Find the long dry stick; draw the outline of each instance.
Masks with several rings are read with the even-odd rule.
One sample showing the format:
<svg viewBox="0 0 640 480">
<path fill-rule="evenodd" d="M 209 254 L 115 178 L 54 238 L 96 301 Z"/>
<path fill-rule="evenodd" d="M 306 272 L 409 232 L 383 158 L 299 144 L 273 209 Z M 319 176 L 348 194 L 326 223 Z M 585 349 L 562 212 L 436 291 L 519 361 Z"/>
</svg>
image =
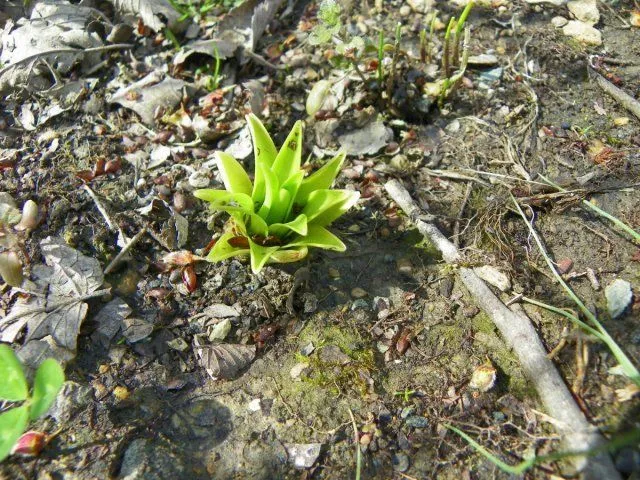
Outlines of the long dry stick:
<svg viewBox="0 0 640 480">
<path fill-rule="evenodd" d="M 608 94 L 625 108 L 632 113 L 640 120 L 640 102 L 610 82 L 594 70 L 592 71 L 599 86 Z"/>
<path fill-rule="evenodd" d="M 577 405 L 562 378 L 551 361 L 530 320 L 522 310 L 511 311 L 469 267 L 459 267 L 458 272 L 459 276 L 478 306 L 489 315 L 501 333 L 504 340 L 517 356 L 525 373 L 536 389 L 549 415 L 557 420 L 556 427 L 562 435 L 566 448 L 571 451 L 587 451 L 602 445 L 605 440 L 587 420 Z M 442 254 L 444 261 L 450 264 L 459 264 L 463 259 L 454 244 L 445 237 L 434 224 L 424 220 L 425 216 L 414 202 L 409 193 L 398 180 L 391 180 L 384 185 L 393 200 L 401 207 L 423 236 L 427 237 Z M 584 478 L 595 479 L 621 479 L 609 455 L 602 453 L 592 457 L 575 457 L 573 461 L 576 468 L 584 473 Z"/>
</svg>

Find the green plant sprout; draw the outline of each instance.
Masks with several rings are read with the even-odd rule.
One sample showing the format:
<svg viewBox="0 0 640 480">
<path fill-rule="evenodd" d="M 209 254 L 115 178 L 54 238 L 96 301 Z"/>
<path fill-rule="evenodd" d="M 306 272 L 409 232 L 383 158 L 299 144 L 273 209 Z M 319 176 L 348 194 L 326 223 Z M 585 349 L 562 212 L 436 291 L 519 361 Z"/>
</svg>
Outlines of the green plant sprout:
<svg viewBox="0 0 640 480">
<path fill-rule="evenodd" d="M 525 222 L 529 230 L 554 277 L 588 320 L 588 323 L 580 320 L 574 315 L 564 310 L 527 298 L 526 301 L 548 309 L 564 316 L 605 343 L 618 362 L 623 373 L 635 384 L 640 386 L 640 373 L 629 358 L 604 328 L 595 315 L 589 310 L 575 293 L 570 288 L 555 268 L 540 239 L 537 233 L 518 204 L 515 198 L 511 195 L 512 200 L 515 205 L 518 212 Z"/>
<path fill-rule="evenodd" d="M 443 46 L 442 61 L 442 69 L 444 77 L 441 83 L 440 92 L 438 98 L 439 105 L 442 106 L 445 99 L 454 92 L 465 73 L 468 61 L 469 51 L 470 29 L 464 27 L 469 14 L 474 5 L 474 1 L 470 1 L 466 6 L 457 21 L 453 16 L 449 22 L 445 34 Z M 462 60 L 459 55 L 461 36 L 463 29 L 465 33 L 462 48 Z M 453 74 L 454 68 L 458 70 Z"/>
<path fill-rule="evenodd" d="M 613 451 L 624 446 L 636 444 L 640 437 L 640 429 L 635 429 L 623 435 L 621 435 L 599 447 L 582 452 L 560 452 L 539 456 L 533 456 L 524 460 L 516 465 L 510 465 L 500 459 L 486 449 L 467 434 L 461 430 L 448 424 L 442 424 L 448 429 L 460 436 L 469 443 L 471 447 L 504 472 L 513 475 L 521 475 L 536 465 L 578 456 L 593 456 L 605 452 Z"/>
<path fill-rule="evenodd" d="M 36 420 L 47 412 L 62 387 L 64 380 L 64 372 L 61 366 L 53 359 L 46 359 L 41 363 L 36 371 L 31 395 L 20 361 L 9 346 L 2 344 L 0 350 L 0 400 L 4 402 L 23 402 L 20 406 L 8 409 L 0 414 L 0 461 L 4 460 L 9 454 L 12 448 L 27 428 L 29 420 Z"/>
<path fill-rule="evenodd" d="M 203 67 L 196 69 L 195 74 L 196 76 L 203 75 L 207 75 L 205 82 L 205 87 L 207 91 L 212 92 L 219 88 L 220 82 L 220 74 L 221 60 L 217 46 L 213 45 L 213 52 L 215 61 L 212 66 Z"/>
<path fill-rule="evenodd" d="M 307 255 L 309 246 L 343 252 L 347 248 L 341 240 L 325 228 L 355 204 L 359 197 L 359 191 L 330 189 L 345 159 L 345 153 L 341 152 L 310 176 L 304 178 L 305 172 L 301 168 L 302 144 L 302 121 L 297 121 L 279 152 L 261 121 L 251 113 L 247 119 L 254 147 L 255 171 L 253 183 L 241 164 L 230 155 L 223 152 L 216 152 L 216 161 L 226 190 L 202 189 L 194 192 L 196 197 L 210 203 L 211 210 L 228 212 L 230 216 L 224 232 L 218 239 L 206 258 L 213 263 L 235 256 L 250 256 L 252 272 L 258 273 L 267 262 L 284 263 L 299 261 Z"/>
</svg>

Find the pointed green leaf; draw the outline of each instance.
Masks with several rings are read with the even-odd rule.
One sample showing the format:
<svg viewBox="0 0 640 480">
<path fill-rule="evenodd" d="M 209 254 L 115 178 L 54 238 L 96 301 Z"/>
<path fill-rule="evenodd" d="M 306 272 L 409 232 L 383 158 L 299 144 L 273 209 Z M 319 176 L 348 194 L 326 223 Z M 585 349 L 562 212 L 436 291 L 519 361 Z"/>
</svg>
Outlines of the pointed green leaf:
<svg viewBox="0 0 640 480">
<path fill-rule="evenodd" d="M 289 192 L 290 196 L 289 205 L 287 206 L 286 213 L 284 216 L 284 221 L 290 219 L 291 212 L 293 208 L 296 195 L 299 188 L 302 183 L 304 177 L 304 173 L 302 170 L 293 174 L 281 187 Z"/>
<path fill-rule="evenodd" d="M 195 197 L 210 203 L 210 208 L 213 210 L 220 210 L 228 212 L 238 212 L 252 213 L 254 208 L 253 201 L 249 195 L 242 193 L 233 193 L 225 190 L 205 189 L 201 189 L 194 192 Z"/>
<path fill-rule="evenodd" d="M 251 262 L 252 273 L 258 273 L 262 269 L 269 259 L 276 251 L 280 249 L 280 246 L 266 247 L 261 246 L 250 240 Z"/>
<path fill-rule="evenodd" d="M 0 415 L 0 462 L 6 458 L 15 444 L 27 427 L 29 416 L 29 407 L 25 405 L 6 411 Z"/>
<path fill-rule="evenodd" d="M 278 197 L 272 205 L 267 219 L 268 224 L 280 223 L 286 220 L 286 215 L 290 205 L 291 205 L 291 196 L 289 192 L 284 189 L 280 189 L 278 193 Z"/>
<path fill-rule="evenodd" d="M 286 223 L 276 223 L 269 226 L 269 234 L 274 235 L 280 238 L 284 238 L 284 237 L 292 232 L 296 233 L 303 236 L 307 234 L 307 217 L 303 214 L 299 214 L 295 219 L 290 222 Z"/>
<path fill-rule="evenodd" d="M 0 344 L 0 400 L 15 401 L 20 401 L 25 400 L 28 396 L 28 386 L 24 375 L 22 366 L 18 358 L 10 347 L 4 344 Z"/>
<path fill-rule="evenodd" d="M 265 185 L 265 192 L 264 201 L 258 212 L 261 217 L 266 220 L 268 218 L 270 210 L 275 202 L 277 201 L 279 189 L 279 183 L 276 175 L 272 170 L 261 165 L 260 168 Z"/>
<path fill-rule="evenodd" d="M 287 244 L 286 247 L 303 246 L 321 248 L 341 252 L 346 250 L 346 247 L 340 239 L 323 227 L 318 225 L 309 225 L 307 235 L 298 237 L 293 241 Z"/>
<path fill-rule="evenodd" d="M 347 190 L 316 190 L 310 194 L 307 203 L 301 212 L 307 215 L 309 224 L 316 224 L 322 226 L 326 226 L 339 217 L 355 204 L 359 197 L 359 192 Z"/>
<path fill-rule="evenodd" d="M 227 232 L 220 237 L 205 259 L 210 262 L 217 262 L 234 256 L 247 255 L 250 253 L 250 249 L 239 247 L 235 247 L 229 244 L 228 240 L 236 236 L 232 232 Z"/>
<path fill-rule="evenodd" d="M 299 171 L 301 162 L 302 150 L 302 122 L 297 120 L 287 138 L 281 148 L 273 164 L 272 169 L 276 174 L 281 185 L 294 174 Z"/>
<path fill-rule="evenodd" d="M 65 379 L 62 367 L 53 359 L 50 358 L 43 361 L 39 366 L 35 375 L 31 405 L 30 417 L 33 421 L 45 414 L 55 399 L 63 385 Z"/>
<path fill-rule="evenodd" d="M 247 173 L 241 164 L 232 156 L 224 152 L 218 151 L 216 154 L 216 162 L 226 189 L 230 192 L 235 193 L 241 193 L 250 196 L 252 193 L 252 185 Z"/>
<path fill-rule="evenodd" d="M 269 134 L 264 126 L 255 114 L 249 114 L 246 118 L 248 123 L 253 143 L 256 163 L 262 163 L 269 167 L 271 167 L 277 155 L 277 150 Z"/>
<path fill-rule="evenodd" d="M 255 172 L 252 196 L 255 202 L 262 204 L 265 196 L 265 183 L 262 171 L 260 167 L 261 165 L 265 168 L 270 169 L 277 155 L 277 150 L 270 136 L 261 121 L 253 114 L 250 114 L 246 117 L 253 143 L 254 151 Z"/>
<path fill-rule="evenodd" d="M 269 228 L 266 222 L 257 214 L 251 214 L 246 216 L 246 223 L 247 229 L 250 235 L 257 235 L 268 236 Z"/>
<path fill-rule="evenodd" d="M 327 189 L 331 187 L 341 168 L 346 156 L 345 152 L 343 150 L 318 170 L 308 177 L 304 179 L 298 190 L 294 204 L 303 205 L 307 202 L 310 193 L 316 190 Z"/>
<path fill-rule="evenodd" d="M 287 249 L 281 249 L 271 255 L 270 261 L 276 263 L 290 263 L 299 261 L 306 257 L 308 253 L 308 247 L 299 247 L 301 248 Z"/>
</svg>

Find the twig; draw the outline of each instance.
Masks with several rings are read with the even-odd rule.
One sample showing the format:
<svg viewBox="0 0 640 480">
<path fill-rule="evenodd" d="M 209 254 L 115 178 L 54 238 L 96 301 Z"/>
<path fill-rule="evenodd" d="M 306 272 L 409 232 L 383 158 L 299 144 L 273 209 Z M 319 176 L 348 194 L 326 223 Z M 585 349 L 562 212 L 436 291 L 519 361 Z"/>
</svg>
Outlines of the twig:
<svg viewBox="0 0 640 480">
<path fill-rule="evenodd" d="M 106 275 L 112 272 L 115 267 L 119 264 L 122 259 L 131 248 L 147 233 L 147 227 L 145 227 L 137 233 L 121 250 L 113 259 L 105 269 L 104 274 Z"/>
<path fill-rule="evenodd" d="M 0 70 L 0 77 L 15 67 L 39 58 L 57 54 L 75 54 L 84 55 L 88 53 L 102 52 L 106 51 L 124 49 L 133 48 L 133 44 L 113 44 L 104 46 L 82 49 L 55 49 L 37 53 L 24 58 L 1 69 Z"/>
<path fill-rule="evenodd" d="M 360 480 L 361 476 L 361 453 L 358 435 L 358 431 L 356 422 L 353 414 L 350 408 L 347 406 L 350 417 L 354 431 L 354 441 L 356 449 L 356 470 L 355 479 Z"/>
<path fill-rule="evenodd" d="M 457 215 L 454 227 L 454 245 L 459 249 L 460 237 L 460 222 L 464 213 L 466 206 L 471 194 L 473 182 L 468 182 L 466 187 L 465 194 Z"/>
<path fill-rule="evenodd" d="M 108 226 L 111 231 L 120 231 L 113 222 L 108 214 L 106 210 L 99 200 L 96 195 L 93 191 L 86 183 L 83 187 L 87 192 L 94 202 L 98 210 L 105 220 Z"/>
<path fill-rule="evenodd" d="M 604 440 L 591 426 L 575 402 L 569 390 L 554 365 L 547 357 L 547 353 L 530 320 L 522 311 L 518 312 L 511 311 L 470 268 L 460 266 L 458 270 L 459 276 L 478 306 L 489 315 L 500 331 L 507 344 L 516 354 L 524 371 L 536 389 L 548 413 L 568 427 L 559 429 L 564 438 L 565 443 L 572 451 L 586 451 L 603 444 Z M 462 256 L 452 243 L 442 234 L 436 226 L 421 219 L 420 210 L 402 184 L 395 179 L 385 183 L 385 188 L 394 201 L 402 208 L 423 235 L 429 239 L 440 250 L 445 261 L 452 264 L 460 264 Z M 581 471 L 586 471 L 595 478 L 607 478 L 616 479 L 621 478 L 607 454 L 601 454 L 591 458 L 579 457 L 574 459 L 575 467 Z"/>
<path fill-rule="evenodd" d="M 640 120 L 640 102 L 607 80 L 593 69 L 592 72 L 593 73 L 599 86 L 615 100 L 632 113 Z"/>
</svg>

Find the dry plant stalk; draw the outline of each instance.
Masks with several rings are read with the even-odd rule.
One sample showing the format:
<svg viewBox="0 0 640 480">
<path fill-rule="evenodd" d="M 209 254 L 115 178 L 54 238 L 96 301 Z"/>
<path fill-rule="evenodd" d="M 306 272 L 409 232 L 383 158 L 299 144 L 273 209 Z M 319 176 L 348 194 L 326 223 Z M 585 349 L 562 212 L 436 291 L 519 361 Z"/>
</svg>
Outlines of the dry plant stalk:
<svg viewBox="0 0 640 480">
<path fill-rule="evenodd" d="M 563 437 L 564 445 L 569 451 L 580 452 L 587 451 L 603 445 L 606 441 L 587 420 L 575 401 L 552 361 L 547 357 L 547 353 L 530 320 L 520 307 L 517 312 L 510 310 L 470 268 L 460 266 L 457 271 L 460 278 L 478 306 L 489 316 L 500 331 L 505 342 L 516 354 L 525 373 L 534 386 L 544 405 L 548 415 L 555 419 L 554 426 Z M 400 181 L 394 179 L 386 183 L 385 187 L 391 198 L 399 205 L 423 236 L 429 239 L 441 253 L 446 263 L 456 265 L 460 264 L 463 258 L 453 243 L 446 238 L 433 223 L 429 223 L 428 216 L 424 215 Z M 602 479 L 619 479 L 620 477 L 609 455 L 602 453 L 591 457 L 577 456 L 572 458 L 575 468 L 583 473 L 585 478 Z"/>
</svg>

